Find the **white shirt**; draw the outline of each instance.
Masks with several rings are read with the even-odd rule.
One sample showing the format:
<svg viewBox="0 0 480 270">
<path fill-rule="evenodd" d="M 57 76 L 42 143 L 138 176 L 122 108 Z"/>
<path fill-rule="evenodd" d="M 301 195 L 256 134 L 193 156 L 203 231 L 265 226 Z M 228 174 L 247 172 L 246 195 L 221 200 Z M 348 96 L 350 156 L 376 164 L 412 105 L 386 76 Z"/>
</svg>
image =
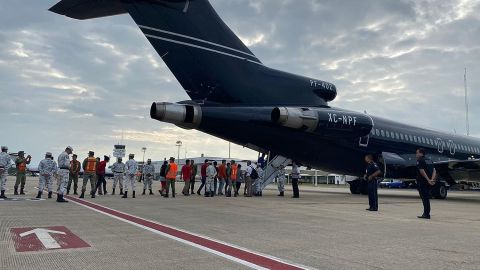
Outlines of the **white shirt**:
<svg viewBox="0 0 480 270">
<path fill-rule="evenodd" d="M 254 168 L 252 167 L 254 166 L 251 165 L 247 166 L 246 171 L 246 176 L 249 177 L 250 177 L 252 173 Z"/>
<path fill-rule="evenodd" d="M 292 168 L 292 173 L 291 171 L 292 177 L 292 178 L 297 179 L 301 178 L 300 177 L 300 173 L 299 169 L 297 165 L 293 165 Z"/>
<path fill-rule="evenodd" d="M 213 165 L 209 165 L 206 170 L 207 177 L 212 178 L 214 178 L 216 176 L 217 172 L 214 166 Z"/>
<path fill-rule="evenodd" d="M 70 162 L 69 155 L 68 153 L 64 151 L 58 157 L 58 167 L 61 169 L 69 169 L 70 167 Z"/>
<path fill-rule="evenodd" d="M 124 164 L 126 165 L 126 169 L 128 174 L 135 174 L 137 171 L 138 167 L 137 163 L 134 159 L 130 159 Z"/>
</svg>

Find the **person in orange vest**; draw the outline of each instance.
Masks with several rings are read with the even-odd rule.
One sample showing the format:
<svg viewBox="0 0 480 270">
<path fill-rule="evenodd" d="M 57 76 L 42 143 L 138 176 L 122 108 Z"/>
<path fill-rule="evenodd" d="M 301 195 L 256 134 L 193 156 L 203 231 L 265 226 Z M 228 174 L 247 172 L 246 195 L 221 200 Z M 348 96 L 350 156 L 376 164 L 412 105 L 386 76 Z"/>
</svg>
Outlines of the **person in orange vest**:
<svg viewBox="0 0 480 270">
<path fill-rule="evenodd" d="M 235 187 L 236 187 L 236 183 L 238 171 L 238 166 L 234 160 L 232 160 L 230 164 L 229 162 L 230 166 L 229 175 L 227 175 L 229 179 L 228 184 L 228 188 L 226 194 L 227 197 L 231 197 L 232 188 L 233 186 L 234 192 L 234 196 L 239 195 L 236 193 L 237 191 Z"/>
<path fill-rule="evenodd" d="M 175 198 L 175 183 L 178 170 L 178 166 L 175 162 L 175 160 L 172 156 L 169 161 L 170 161 L 169 165 L 167 166 L 166 175 L 166 179 L 167 183 L 166 188 L 166 192 L 164 196 L 166 198 L 170 197 L 169 196 L 169 190 L 171 185 L 172 193 L 172 197 Z"/>
<path fill-rule="evenodd" d="M 77 159 L 77 155 L 75 154 L 73 154 L 70 168 L 69 181 L 67 187 L 67 194 L 68 196 L 71 188 L 71 185 L 73 180 L 74 188 L 73 186 L 74 194 L 74 195 L 78 195 L 77 191 L 78 187 L 78 178 L 80 170 L 81 165 L 79 161 Z"/>
<path fill-rule="evenodd" d="M 14 188 L 14 195 L 18 195 L 18 187 L 20 184 L 20 195 L 25 195 L 24 190 L 26 179 L 26 165 L 30 164 L 31 158 L 29 154 L 25 159 L 24 155 L 24 151 L 18 151 L 18 156 L 15 162 L 17 170 L 16 181 Z"/>
<path fill-rule="evenodd" d="M 95 198 L 96 179 L 97 161 L 95 157 L 94 158 L 94 153 L 93 151 L 89 151 L 88 157 L 84 159 L 82 166 L 84 171 L 83 178 L 82 192 L 81 193 L 80 198 L 84 198 L 84 196 L 86 189 L 87 182 L 90 180 L 91 190 L 91 198 Z"/>
</svg>

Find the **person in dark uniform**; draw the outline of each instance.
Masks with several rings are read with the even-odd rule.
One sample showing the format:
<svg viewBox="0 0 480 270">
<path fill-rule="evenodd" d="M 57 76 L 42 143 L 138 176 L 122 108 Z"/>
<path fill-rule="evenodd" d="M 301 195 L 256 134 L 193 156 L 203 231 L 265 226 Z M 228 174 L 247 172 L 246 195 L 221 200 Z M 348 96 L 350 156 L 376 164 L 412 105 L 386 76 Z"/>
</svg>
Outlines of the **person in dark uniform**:
<svg viewBox="0 0 480 270">
<path fill-rule="evenodd" d="M 421 148 L 416 151 L 417 165 L 417 184 L 419 193 L 423 203 L 424 211 L 422 215 L 417 217 L 424 219 L 430 219 L 430 191 L 431 187 L 435 184 L 436 175 L 436 171 L 431 161 L 426 159 L 426 154 L 425 149 Z"/>
<path fill-rule="evenodd" d="M 377 177 L 379 177 L 382 173 L 380 169 L 376 163 L 374 161 L 374 157 L 370 154 L 369 154 L 365 156 L 365 162 L 368 164 L 364 178 L 368 183 L 368 192 L 369 204 L 369 208 L 365 209 L 368 211 L 378 211 L 378 186 Z"/>
</svg>

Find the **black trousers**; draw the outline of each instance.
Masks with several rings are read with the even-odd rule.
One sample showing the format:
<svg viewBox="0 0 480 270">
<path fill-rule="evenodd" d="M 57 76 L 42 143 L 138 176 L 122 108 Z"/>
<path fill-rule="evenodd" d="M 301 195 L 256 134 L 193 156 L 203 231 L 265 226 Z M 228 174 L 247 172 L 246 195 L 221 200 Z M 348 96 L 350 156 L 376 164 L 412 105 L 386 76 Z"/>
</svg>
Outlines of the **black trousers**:
<svg viewBox="0 0 480 270">
<path fill-rule="evenodd" d="M 293 197 L 298 198 L 299 196 L 299 192 L 298 183 L 299 179 L 297 179 L 293 178 L 292 180 L 293 196 Z"/>
<path fill-rule="evenodd" d="M 418 189 L 420 197 L 421 197 L 424 209 L 423 215 L 426 216 L 430 216 L 430 188 L 429 184 L 424 181 L 419 181 L 418 184 Z"/>
<path fill-rule="evenodd" d="M 106 184 L 105 175 L 101 175 L 97 174 L 97 178 L 96 187 L 95 191 L 96 191 L 100 188 L 99 192 L 101 192 L 102 191 L 102 187 L 103 185 L 103 193 L 106 193 Z"/>
<path fill-rule="evenodd" d="M 371 180 L 373 181 L 368 181 L 368 193 L 369 203 L 370 209 L 377 210 L 378 210 L 378 185 L 376 180 Z"/>
<path fill-rule="evenodd" d="M 201 184 L 198 190 L 197 191 L 198 194 L 205 186 L 206 181 L 206 177 L 204 176 L 202 176 L 201 179 Z"/>
<path fill-rule="evenodd" d="M 191 194 L 194 194 L 195 180 L 194 176 L 190 181 L 190 184 Z"/>
<path fill-rule="evenodd" d="M 238 181 L 235 182 L 236 186 L 235 192 L 238 196 L 239 193 L 239 189 L 240 191 L 241 185 L 242 183 Z"/>
</svg>

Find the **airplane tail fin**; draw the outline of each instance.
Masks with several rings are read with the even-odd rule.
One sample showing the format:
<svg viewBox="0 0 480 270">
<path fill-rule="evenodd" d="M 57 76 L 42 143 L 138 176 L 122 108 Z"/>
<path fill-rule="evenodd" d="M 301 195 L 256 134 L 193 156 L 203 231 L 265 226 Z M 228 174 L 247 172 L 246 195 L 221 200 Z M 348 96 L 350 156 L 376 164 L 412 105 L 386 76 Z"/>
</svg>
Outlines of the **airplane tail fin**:
<svg viewBox="0 0 480 270">
<path fill-rule="evenodd" d="M 319 80 L 315 80 L 278 71 L 265 67 L 262 63 L 227 26 L 221 19 L 211 5 L 208 0 L 63 0 L 49 10 L 75 19 L 85 19 L 129 13 L 149 41 L 180 83 L 192 100 L 199 101 L 226 104 L 262 105 L 278 104 L 293 105 L 323 105 L 328 98 L 336 96 L 336 90 L 333 85 Z M 327 91 L 328 95 L 323 94 Z"/>
</svg>

